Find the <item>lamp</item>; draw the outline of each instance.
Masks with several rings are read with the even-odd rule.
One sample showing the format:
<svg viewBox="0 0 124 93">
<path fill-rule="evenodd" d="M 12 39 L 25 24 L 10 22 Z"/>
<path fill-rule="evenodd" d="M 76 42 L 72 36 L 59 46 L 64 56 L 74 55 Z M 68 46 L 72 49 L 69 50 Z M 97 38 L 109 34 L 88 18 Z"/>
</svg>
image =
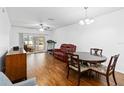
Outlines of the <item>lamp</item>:
<svg viewBox="0 0 124 93">
<path fill-rule="evenodd" d="M 84 7 L 85 11 L 85 18 L 79 21 L 79 24 L 82 25 L 86 24 L 90 24 L 94 22 L 94 19 L 92 17 L 88 17 L 87 15 L 87 11 L 88 7 Z"/>
<path fill-rule="evenodd" d="M 27 45 L 28 43 L 28 41 L 24 41 L 24 44 Z"/>
<path fill-rule="evenodd" d="M 28 42 L 30 46 L 31 45 L 34 43 L 31 41 Z"/>
</svg>

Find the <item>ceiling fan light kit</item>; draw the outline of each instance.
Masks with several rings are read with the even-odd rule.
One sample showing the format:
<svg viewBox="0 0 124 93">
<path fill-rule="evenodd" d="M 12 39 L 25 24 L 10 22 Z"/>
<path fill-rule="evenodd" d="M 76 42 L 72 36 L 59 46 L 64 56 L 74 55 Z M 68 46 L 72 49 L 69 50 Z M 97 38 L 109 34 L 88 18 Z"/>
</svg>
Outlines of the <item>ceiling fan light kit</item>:
<svg viewBox="0 0 124 93">
<path fill-rule="evenodd" d="M 46 31 L 50 31 L 54 29 L 54 27 L 50 25 L 44 24 L 43 23 L 38 25 L 40 25 L 39 31 L 43 32 Z"/>
<path fill-rule="evenodd" d="M 42 28 L 40 28 L 39 31 L 44 32 L 44 29 Z"/>
</svg>

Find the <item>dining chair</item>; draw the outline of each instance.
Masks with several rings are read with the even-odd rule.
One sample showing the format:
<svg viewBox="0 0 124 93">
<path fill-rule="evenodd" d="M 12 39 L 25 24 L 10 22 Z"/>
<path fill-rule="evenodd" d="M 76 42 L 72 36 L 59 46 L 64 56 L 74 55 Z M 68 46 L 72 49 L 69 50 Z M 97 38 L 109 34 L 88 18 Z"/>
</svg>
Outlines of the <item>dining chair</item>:
<svg viewBox="0 0 124 93">
<path fill-rule="evenodd" d="M 102 56 L 102 54 L 103 50 L 99 48 L 90 48 L 90 54 L 93 55 L 98 56 Z M 93 64 L 89 64 L 92 65 L 97 65 L 98 66 L 102 63 L 97 63 Z"/>
<path fill-rule="evenodd" d="M 102 56 L 102 51 L 104 50 L 97 48 L 90 48 L 90 53 L 91 55 Z"/>
<path fill-rule="evenodd" d="M 110 86 L 109 80 L 109 76 L 112 75 L 113 75 L 113 79 L 115 83 L 116 86 L 117 84 L 117 82 L 115 76 L 115 69 L 116 65 L 119 55 L 120 54 L 112 56 L 111 57 L 109 63 L 107 67 L 101 64 L 100 66 L 96 67 L 95 66 L 91 67 L 91 70 L 96 72 L 100 74 L 105 76 L 106 77 L 107 85 Z"/>
<path fill-rule="evenodd" d="M 70 53 L 66 54 L 68 55 L 68 59 L 67 66 L 68 69 L 67 74 L 67 80 L 69 76 L 69 73 L 71 69 L 77 72 L 78 74 L 78 81 L 77 85 L 80 85 L 80 81 L 81 73 L 85 71 L 89 70 L 89 67 L 80 63 L 82 62 L 79 60 L 79 55 L 74 54 Z"/>
</svg>

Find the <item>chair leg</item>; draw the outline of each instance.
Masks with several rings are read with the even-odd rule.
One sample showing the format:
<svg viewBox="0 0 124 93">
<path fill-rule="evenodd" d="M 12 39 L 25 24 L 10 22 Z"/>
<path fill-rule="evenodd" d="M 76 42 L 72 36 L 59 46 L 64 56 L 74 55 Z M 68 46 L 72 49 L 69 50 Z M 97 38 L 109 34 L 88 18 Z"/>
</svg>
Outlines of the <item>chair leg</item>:
<svg viewBox="0 0 124 93">
<path fill-rule="evenodd" d="M 91 70 L 89 70 L 88 73 L 89 81 L 91 78 Z"/>
<path fill-rule="evenodd" d="M 97 78 L 100 78 L 100 74 L 96 72 Z"/>
<path fill-rule="evenodd" d="M 80 73 L 78 76 L 78 84 L 77 84 L 79 87 L 80 83 Z"/>
<path fill-rule="evenodd" d="M 113 73 L 113 77 L 115 84 L 116 86 L 117 84 L 115 76 L 115 73 L 113 71 L 112 75 Z"/>
<path fill-rule="evenodd" d="M 98 78 L 98 74 L 99 73 L 95 72 L 96 78 Z"/>
<path fill-rule="evenodd" d="M 68 64 L 67 63 L 66 68 L 68 68 Z"/>
<path fill-rule="evenodd" d="M 67 80 L 69 76 L 69 72 L 70 68 L 68 68 L 67 76 Z"/>
<path fill-rule="evenodd" d="M 109 76 L 106 76 L 107 85 L 110 86 L 109 80 Z"/>
<path fill-rule="evenodd" d="M 78 84 L 77 84 L 79 87 L 80 83 L 80 71 L 78 74 Z"/>
</svg>

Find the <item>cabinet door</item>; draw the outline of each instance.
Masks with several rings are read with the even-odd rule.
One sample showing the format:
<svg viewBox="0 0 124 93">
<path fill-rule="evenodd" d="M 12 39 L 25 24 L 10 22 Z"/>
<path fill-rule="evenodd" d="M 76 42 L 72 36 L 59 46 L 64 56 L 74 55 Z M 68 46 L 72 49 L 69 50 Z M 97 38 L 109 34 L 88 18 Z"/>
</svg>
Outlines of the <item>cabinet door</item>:
<svg viewBox="0 0 124 93">
<path fill-rule="evenodd" d="M 6 69 L 5 67 L 5 73 L 8 77 L 9 79 L 13 81 L 18 80 L 24 78 L 26 78 L 26 54 L 17 54 L 15 55 L 10 55 L 6 56 L 6 61 L 5 65 Z"/>
<path fill-rule="evenodd" d="M 16 71 L 14 67 L 16 66 L 16 60 L 17 60 L 15 55 L 8 55 L 6 56 L 5 69 L 5 73 L 8 78 L 13 81 L 13 79 L 14 81 L 16 77 L 15 76 L 15 71 Z"/>
<path fill-rule="evenodd" d="M 26 54 L 20 54 L 18 58 L 17 67 L 15 68 L 19 71 L 16 72 L 19 74 L 16 74 L 16 78 L 17 77 L 21 79 L 22 78 L 26 78 L 26 71 L 27 73 L 26 68 Z"/>
</svg>

